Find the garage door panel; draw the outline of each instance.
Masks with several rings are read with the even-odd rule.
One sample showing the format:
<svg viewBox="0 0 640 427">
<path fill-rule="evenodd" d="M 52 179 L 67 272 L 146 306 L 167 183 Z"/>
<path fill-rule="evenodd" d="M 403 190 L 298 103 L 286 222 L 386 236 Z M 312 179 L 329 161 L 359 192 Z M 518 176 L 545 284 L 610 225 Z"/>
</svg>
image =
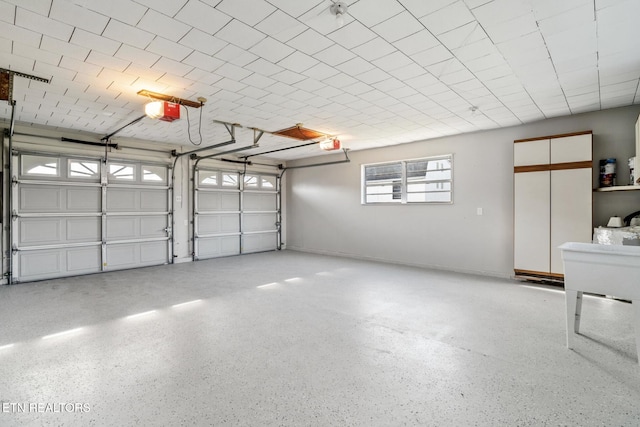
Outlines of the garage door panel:
<svg viewBox="0 0 640 427">
<path fill-rule="evenodd" d="M 106 209 L 110 212 L 129 212 L 137 210 L 138 204 L 138 193 L 135 189 L 113 188 L 108 188 L 107 194 Z"/>
<path fill-rule="evenodd" d="M 64 192 L 66 195 L 66 210 L 74 212 L 94 212 L 100 210 L 101 198 L 101 193 L 100 189 L 96 187 L 94 188 L 88 187 L 90 188 L 67 188 Z"/>
<path fill-rule="evenodd" d="M 242 249 L 243 253 L 247 253 L 269 251 L 277 249 L 277 233 L 265 233 L 249 235 L 243 235 L 243 245 Z"/>
<path fill-rule="evenodd" d="M 25 213 L 59 212 L 63 206 L 62 199 L 62 189 L 60 188 L 29 185 L 21 185 L 20 190 L 20 202 L 19 206 L 20 212 Z"/>
<path fill-rule="evenodd" d="M 107 245 L 105 266 L 110 270 L 120 268 L 131 268 L 137 265 L 139 262 L 136 244 L 115 244 L 113 245 Z"/>
<path fill-rule="evenodd" d="M 277 219 L 275 214 L 268 213 L 264 214 L 253 214 L 245 213 L 244 216 L 243 231 L 246 232 L 267 231 L 270 230 L 276 231 L 276 223 Z"/>
<path fill-rule="evenodd" d="M 140 219 L 140 237 L 143 238 L 166 237 L 167 234 L 166 229 L 168 225 L 166 216 L 141 216 Z"/>
<path fill-rule="evenodd" d="M 24 247 L 44 245 L 73 243 L 94 242 L 101 240 L 100 233 L 100 218 L 72 218 L 21 218 L 19 228 L 19 232 L 18 241 L 19 247 Z"/>
<path fill-rule="evenodd" d="M 198 234 L 205 234 L 226 233 L 239 232 L 239 214 L 202 214 L 198 216 Z"/>
<path fill-rule="evenodd" d="M 239 200 L 239 194 L 230 192 L 221 192 L 197 191 L 198 203 L 198 209 L 201 211 L 240 211 Z"/>
<path fill-rule="evenodd" d="M 138 220 L 134 217 L 108 217 L 106 223 L 106 235 L 107 241 L 117 239 L 133 238 L 138 235 Z"/>
<path fill-rule="evenodd" d="M 140 260 L 142 264 L 156 264 L 161 263 L 166 261 L 168 257 L 168 246 L 167 241 L 159 241 L 157 242 L 151 242 L 143 243 L 139 244 L 140 256 Z"/>
<path fill-rule="evenodd" d="M 59 243 L 62 241 L 61 236 L 62 236 L 61 231 L 63 219 L 45 218 L 22 218 L 20 222 L 20 232 L 18 238 L 20 247 L 27 246 L 33 246 Z"/>
<path fill-rule="evenodd" d="M 221 236 L 223 237 L 199 238 L 198 241 L 198 258 L 208 258 L 226 256 L 236 255 L 240 254 L 240 247 L 239 238 L 236 236 Z"/>
<path fill-rule="evenodd" d="M 168 211 L 168 202 L 167 195 L 165 190 L 140 190 L 140 203 L 139 210 L 143 212 L 164 212 Z"/>
<path fill-rule="evenodd" d="M 93 218 L 72 218 L 66 219 L 66 241 L 71 242 L 101 241 L 101 218 L 97 217 Z"/>
<path fill-rule="evenodd" d="M 106 247 L 106 269 L 113 270 L 138 267 L 148 265 L 156 265 L 166 263 L 168 258 L 168 241 L 164 241 L 136 243 L 110 244 Z"/>
<path fill-rule="evenodd" d="M 96 246 L 94 247 L 88 247 L 69 249 L 66 252 L 67 271 L 74 274 L 78 274 L 92 272 L 99 272 L 101 269 L 101 246 Z"/>
<path fill-rule="evenodd" d="M 36 251 L 20 252 L 20 277 L 23 278 L 47 276 L 59 276 L 64 270 L 61 264 L 61 251 L 57 250 L 49 250 L 45 251 Z"/>
<path fill-rule="evenodd" d="M 101 254 L 100 245 L 87 247 L 44 250 L 23 251 L 18 253 L 18 276 L 20 281 L 29 281 L 100 272 Z"/>
<path fill-rule="evenodd" d="M 244 193 L 244 209 L 247 211 L 274 211 L 277 209 L 276 202 L 276 198 L 274 194 L 248 193 Z"/>
</svg>

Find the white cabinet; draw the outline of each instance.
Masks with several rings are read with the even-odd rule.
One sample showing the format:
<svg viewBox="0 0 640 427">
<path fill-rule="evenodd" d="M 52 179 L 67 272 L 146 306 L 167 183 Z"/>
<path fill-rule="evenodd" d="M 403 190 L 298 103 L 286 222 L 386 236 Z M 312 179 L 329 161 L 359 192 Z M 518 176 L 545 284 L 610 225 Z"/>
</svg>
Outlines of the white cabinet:
<svg viewBox="0 0 640 427">
<path fill-rule="evenodd" d="M 580 242 L 590 242 L 592 229 L 592 136 L 591 131 L 568 135 L 549 136 L 541 138 L 515 141 L 514 148 L 514 270 L 516 275 L 560 280 L 563 276 L 563 266 L 559 246 L 567 241 Z"/>
</svg>

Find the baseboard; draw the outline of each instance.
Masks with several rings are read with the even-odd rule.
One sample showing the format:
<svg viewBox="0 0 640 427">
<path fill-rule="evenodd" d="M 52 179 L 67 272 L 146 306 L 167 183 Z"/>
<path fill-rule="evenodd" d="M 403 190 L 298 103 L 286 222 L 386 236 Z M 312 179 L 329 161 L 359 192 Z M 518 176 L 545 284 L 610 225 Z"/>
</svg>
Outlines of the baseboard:
<svg viewBox="0 0 640 427">
<path fill-rule="evenodd" d="M 388 264 L 399 265 L 418 268 L 452 272 L 480 276 L 512 280 L 511 273 L 499 273 L 488 271 L 481 271 L 465 269 L 451 268 L 446 266 L 427 264 L 420 264 L 367 256 L 356 254 L 319 250 L 292 246 L 288 246 L 287 250 L 291 251 L 314 254 L 332 256 L 343 257 L 360 260 L 376 262 L 380 262 Z"/>
</svg>

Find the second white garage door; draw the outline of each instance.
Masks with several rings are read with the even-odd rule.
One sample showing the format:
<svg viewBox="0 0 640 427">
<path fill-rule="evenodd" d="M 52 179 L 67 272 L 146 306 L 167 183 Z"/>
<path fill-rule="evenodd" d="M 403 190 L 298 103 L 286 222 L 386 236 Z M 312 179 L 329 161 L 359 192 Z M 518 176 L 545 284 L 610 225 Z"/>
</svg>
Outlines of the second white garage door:
<svg viewBox="0 0 640 427">
<path fill-rule="evenodd" d="M 241 173 L 233 171 L 206 169 L 196 170 L 193 213 L 194 215 L 194 259 L 203 259 L 257 252 L 276 250 L 280 247 L 279 200 L 279 179 L 277 175 L 262 173 Z"/>
</svg>

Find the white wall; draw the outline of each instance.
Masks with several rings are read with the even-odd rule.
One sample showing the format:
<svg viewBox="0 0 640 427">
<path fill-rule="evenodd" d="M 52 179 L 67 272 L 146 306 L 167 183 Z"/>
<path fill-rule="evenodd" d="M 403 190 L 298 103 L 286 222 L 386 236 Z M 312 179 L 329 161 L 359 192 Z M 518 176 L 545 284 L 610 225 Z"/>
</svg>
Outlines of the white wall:
<svg viewBox="0 0 640 427">
<path fill-rule="evenodd" d="M 626 184 L 628 179 L 627 159 L 634 155 L 634 125 L 640 113 L 640 105 L 542 121 L 520 126 L 411 143 L 384 148 L 349 152 L 351 163 L 313 168 L 295 169 L 287 171 L 287 249 L 335 254 L 421 266 L 507 277 L 513 274 L 513 140 L 518 139 L 590 130 L 594 132 L 594 189 L 598 181 L 598 158 L 618 157 L 619 184 Z M 449 154 L 454 154 L 454 203 L 450 205 L 360 205 L 361 164 Z M 609 216 L 627 214 L 640 209 L 640 191 L 612 193 L 594 193 L 594 225 L 604 225 Z M 288 165 L 338 160 L 340 155 L 302 160 Z M 476 216 L 477 207 L 483 208 L 483 216 Z"/>
</svg>

